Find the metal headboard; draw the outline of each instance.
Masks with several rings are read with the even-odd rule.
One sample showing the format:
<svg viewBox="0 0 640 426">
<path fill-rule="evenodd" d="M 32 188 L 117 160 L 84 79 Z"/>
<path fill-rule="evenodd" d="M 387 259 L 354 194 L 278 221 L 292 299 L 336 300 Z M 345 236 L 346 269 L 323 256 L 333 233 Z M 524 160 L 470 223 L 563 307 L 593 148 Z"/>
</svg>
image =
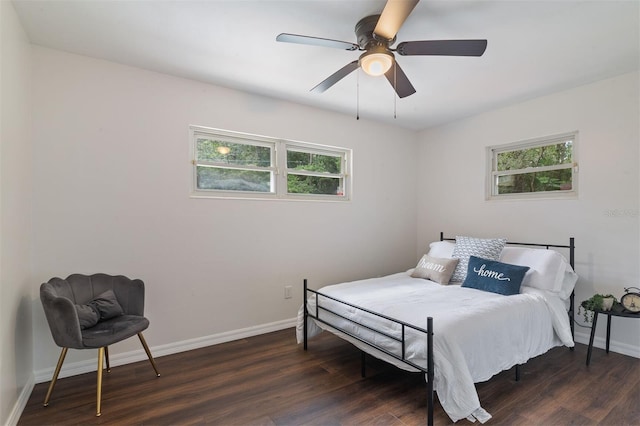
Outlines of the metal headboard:
<svg viewBox="0 0 640 426">
<path fill-rule="evenodd" d="M 569 237 L 569 245 L 541 243 L 523 243 L 506 241 L 506 244 L 510 245 L 525 246 L 539 247 L 547 249 L 556 248 L 564 248 L 569 249 L 569 262 L 572 268 L 575 272 L 575 237 Z M 572 291 L 570 298 L 570 306 L 568 312 L 572 337 L 575 341 L 574 325 L 575 307 L 575 291 Z M 444 232 L 440 232 L 440 241 L 455 241 L 455 238 L 447 237 L 444 236 Z M 571 348 L 572 351 L 575 348 Z"/>
</svg>

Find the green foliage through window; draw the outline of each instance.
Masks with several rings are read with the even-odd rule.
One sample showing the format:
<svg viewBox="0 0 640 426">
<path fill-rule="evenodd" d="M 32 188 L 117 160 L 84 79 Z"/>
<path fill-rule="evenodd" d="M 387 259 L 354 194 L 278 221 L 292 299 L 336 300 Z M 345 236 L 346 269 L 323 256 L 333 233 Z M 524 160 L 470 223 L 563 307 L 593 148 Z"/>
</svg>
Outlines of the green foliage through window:
<svg viewBox="0 0 640 426">
<path fill-rule="evenodd" d="M 288 174 L 287 179 L 287 189 L 288 193 L 297 194 L 313 194 L 336 195 L 341 195 L 340 179 L 327 177 L 307 176 Z"/>
<path fill-rule="evenodd" d="M 348 200 L 350 187 L 347 169 L 350 164 L 350 150 L 306 143 L 286 141 L 262 136 L 257 136 L 195 126 L 190 126 L 192 149 L 193 174 L 192 195 L 208 197 L 257 198 L 328 199 Z"/>
<path fill-rule="evenodd" d="M 208 161 L 218 163 L 240 165 L 246 166 L 248 165 L 260 167 L 269 167 L 271 164 L 271 148 L 267 146 L 260 146 L 237 143 L 233 143 L 225 141 L 199 138 L 197 142 L 197 159 L 203 161 Z"/>
<path fill-rule="evenodd" d="M 555 193 L 574 191 L 575 154 L 574 150 L 576 134 L 568 134 L 566 135 L 511 145 L 492 147 L 488 148 L 491 156 L 491 196 L 496 196 L 512 194 Z"/>
<path fill-rule="evenodd" d="M 343 195 L 341 186 L 342 178 L 338 176 L 341 172 L 341 165 L 342 157 L 288 149 L 287 152 L 287 166 L 288 170 L 287 179 L 287 192 L 294 194 L 312 194 L 335 195 Z M 311 174 L 299 174 L 299 171 L 311 172 Z"/>
<path fill-rule="evenodd" d="M 196 137 L 196 189 L 203 190 L 240 191 L 271 193 L 272 171 L 270 170 L 272 159 L 272 147 L 258 144 L 232 142 L 232 138 L 218 139 L 205 136 Z"/>
<path fill-rule="evenodd" d="M 216 190 L 235 191 L 270 192 L 271 172 L 239 170 L 200 166 L 197 166 L 197 185 L 198 189 Z"/>
<path fill-rule="evenodd" d="M 497 153 L 498 165 L 497 170 L 499 171 L 524 169 L 532 167 L 540 167 L 567 164 L 572 162 L 572 154 L 573 140 L 569 140 L 555 144 L 503 152 Z"/>
<path fill-rule="evenodd" d="M 289 169 L 313 171 L 332 173 L 339 173 L 341 157 L 292 150 L 287 150 L 287 166 Z"/>
<path fill-rule="evenodd" d="M 514 175 L 498 176 L 498 194 L 543 192 L 565 190 L 572 190 L 571 177 L 572 171 L 565 169 L 551 171 L 526 173 Z"/>
</svg>

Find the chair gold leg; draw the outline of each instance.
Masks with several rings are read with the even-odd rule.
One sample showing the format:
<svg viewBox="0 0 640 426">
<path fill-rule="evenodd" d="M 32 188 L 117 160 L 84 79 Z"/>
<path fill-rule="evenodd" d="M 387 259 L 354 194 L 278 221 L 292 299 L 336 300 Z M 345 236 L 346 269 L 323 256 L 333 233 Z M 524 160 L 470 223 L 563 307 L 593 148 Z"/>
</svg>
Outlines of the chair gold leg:
<svg viewBox="0 0 640 426">
<path fill-rule="evenodd" d="M 96 415 L 98 418 L 101 414 L 101 397 L 102 377 L 104 358 L 105 347 L 98 348 L 98 357 L 97 380 L 97 390 L 96 411 Z"/>
<path fill-rule="evenodd" d="M 106 367 L 107 372 L 111 372 L 110 367 L 109 357 L 108 346 L 105 346 L 104 349 L 105 349 L 105 353 Z"/>
<path fill-rule="evenodd" d="M 48 406 L 51 395 L 54 387 L 57 381 L 58 376 L 62 366 L 68 350 L 65 346 L 62 350 L 56 367 L 49 387 L 43 404 L 45 407 Z"/>
<path fill-rule="evenodd" d="M 155 371 L 157 377 L 160 377 L 160 374 L 154 360 L 152 355 L 144 338 L 142 333 L 138 333 L 138 336 L 145 351 L 151 363 L 153 368 Z"/>
</svg>

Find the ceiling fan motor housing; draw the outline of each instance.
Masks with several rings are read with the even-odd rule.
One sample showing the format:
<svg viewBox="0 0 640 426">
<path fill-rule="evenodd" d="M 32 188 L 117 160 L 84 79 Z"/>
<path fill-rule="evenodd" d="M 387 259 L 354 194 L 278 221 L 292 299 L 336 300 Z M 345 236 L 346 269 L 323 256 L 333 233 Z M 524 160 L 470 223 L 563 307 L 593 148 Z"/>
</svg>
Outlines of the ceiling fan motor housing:
<svg viewBox="0 0 640 426">
<path fill-rule="evenodd" d="M 374 46 L 383 46 L 386 48 L 395 42 L 395 37 L 391 40 L 380 40 L 374 35 L 374 31 L 380 17 L 380 15 L 371 15 L 360 20 L 355 27 L 355 32 L 360 50 L 367 50 Z"/>
</svg>

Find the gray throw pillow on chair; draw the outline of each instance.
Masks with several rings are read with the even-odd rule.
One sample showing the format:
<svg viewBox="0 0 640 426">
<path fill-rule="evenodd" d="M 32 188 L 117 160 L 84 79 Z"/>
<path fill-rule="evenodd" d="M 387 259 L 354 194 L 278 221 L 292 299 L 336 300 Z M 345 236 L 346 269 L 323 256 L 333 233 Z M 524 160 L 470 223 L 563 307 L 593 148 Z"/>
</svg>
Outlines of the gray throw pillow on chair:
<svg viewBox="0 0 640 426">
<path fill-rule="evenodd" d="M 81 329 L 85 329 L 90 328 L 97 324 L 99 320 L 99 314 L 92 306 L 88 305 L 76 305 L 75 306 L 79 321 Z"/>
<path fill-rule="evenodd" d="M 107 290 L 96 297 L 85 305 L 75 305 L 81 329 L 86 329 L 92 327 L 102 320 L 106 320 L 123 314 L 123 310 L 112 290 Z"/>
</svg>

